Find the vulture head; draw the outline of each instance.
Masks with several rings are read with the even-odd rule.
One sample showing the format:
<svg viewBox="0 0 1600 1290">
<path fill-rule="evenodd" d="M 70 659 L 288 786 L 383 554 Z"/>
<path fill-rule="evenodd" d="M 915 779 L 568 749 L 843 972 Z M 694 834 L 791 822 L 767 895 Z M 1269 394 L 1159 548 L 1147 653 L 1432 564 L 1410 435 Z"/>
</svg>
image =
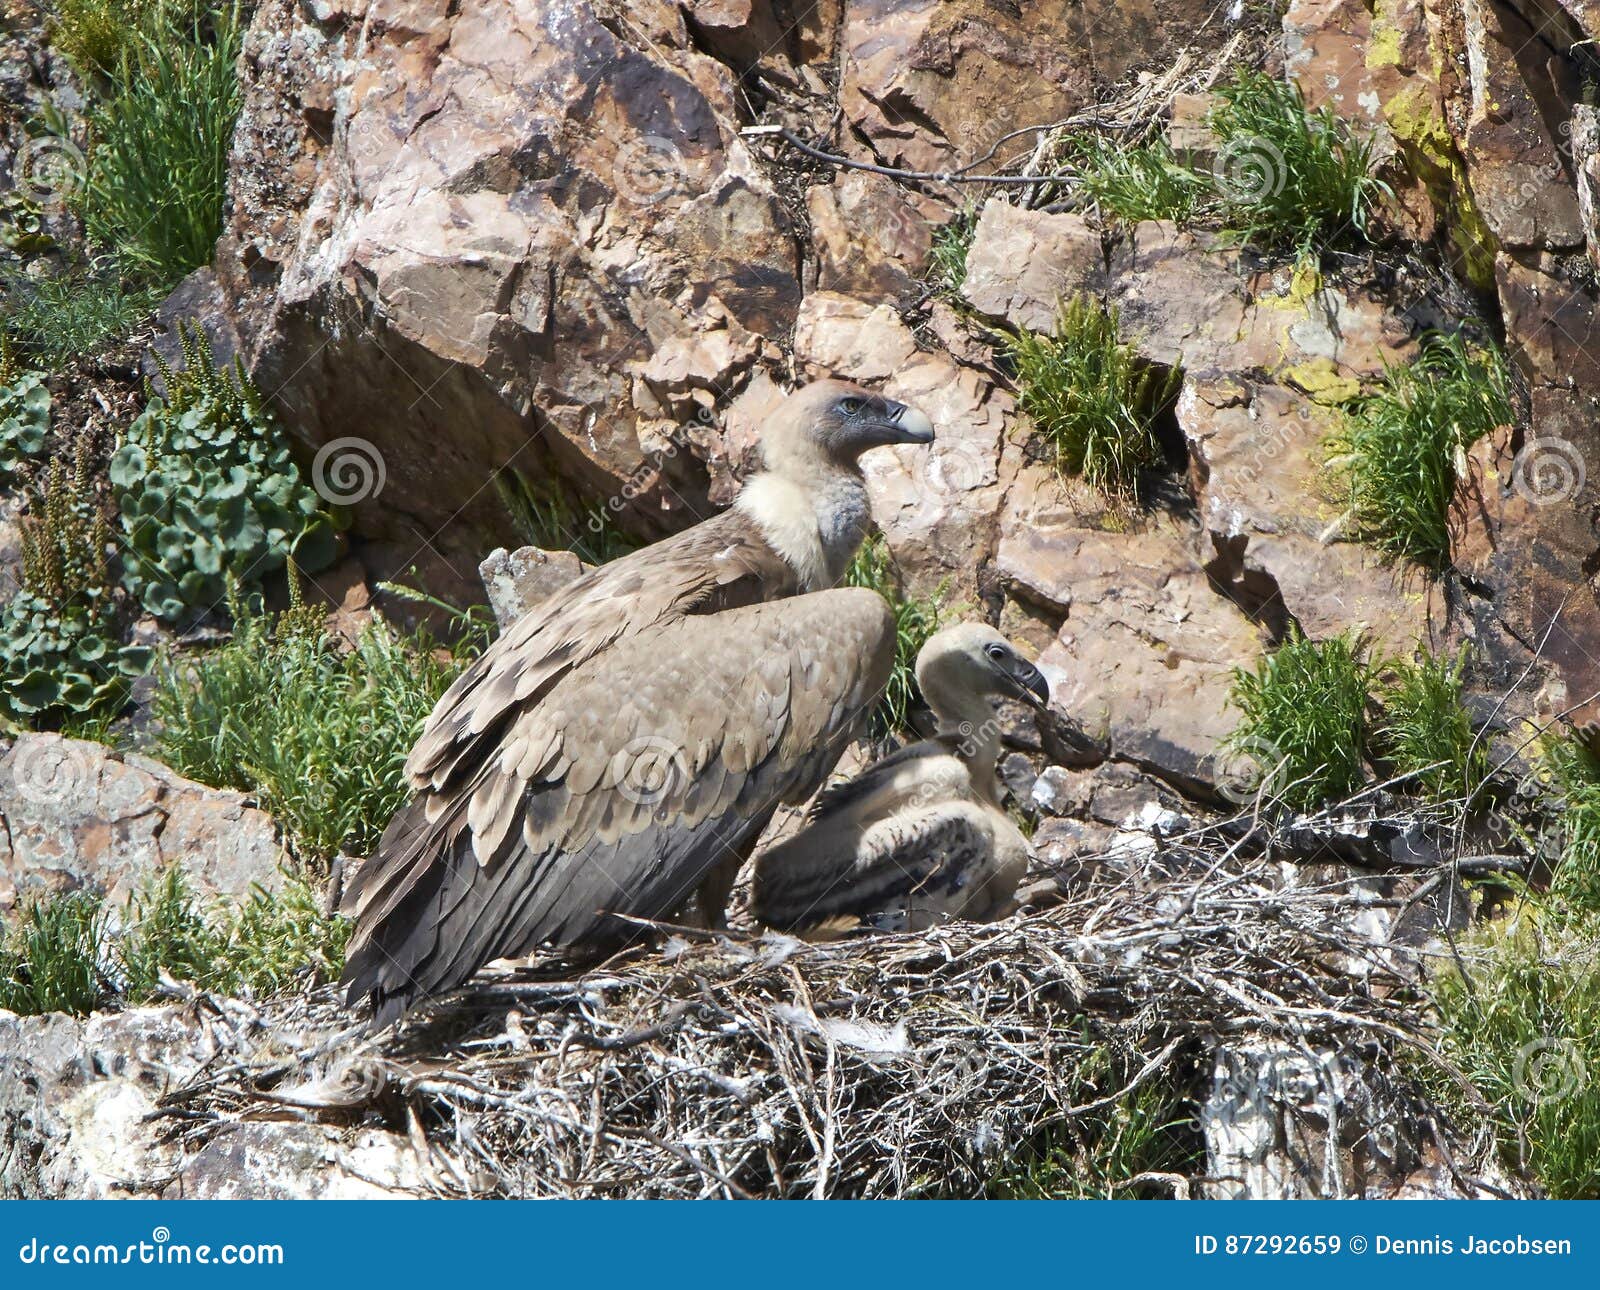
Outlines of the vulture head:
<svg viewBox="0 0 1600 1290">
<path fill-rule="evenodd" d="M 1049 690 L 1042 673 L 996 630 L 984 623 L 964 623 L 941 630 L 928 639 L 917 657 L 916 674 L 921 691 L 941 724 L 986 720 L 994 698 L 1015 698 L 1041 711 L 1049 704 Z"/>
<path fill-rule="evenodd" d="M 789 396 L 762 428 L 762 450 L 768 469 L 781 474 L 808 473 L 820 460 L 836 467 L 853 468 L 860 455 L 869 449 L 886 445 L 931 443 L 935 432 L 929 417 L 914 408 L 845 381 L 823 380 L 804 386 Z"/>
</svg>

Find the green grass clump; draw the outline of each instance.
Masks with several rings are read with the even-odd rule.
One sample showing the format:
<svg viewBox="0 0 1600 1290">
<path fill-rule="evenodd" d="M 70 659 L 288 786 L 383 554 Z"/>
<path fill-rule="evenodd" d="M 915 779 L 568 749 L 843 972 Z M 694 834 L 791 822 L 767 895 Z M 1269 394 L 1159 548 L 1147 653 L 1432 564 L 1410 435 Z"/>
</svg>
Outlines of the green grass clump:
<svg viewBox="0 0 1600 1290">
<path fill-rule="evenodd" d="M 1186 221 L 1191 218 L 1210 192 L 1205 178 L 1180 162 L 1165 140 L 1123 145 L 1095 135 L 1075 139 L 1071 153 L 1080 170 L 1076 188 L 1104 213 L 1133 224 L 1144 220 Z"/>
<path fill-rule="evenodd" d="M 870 721 L 873 737 L 880 739 L 909 730 L 910 711 L 921 701 L 915 673 L 916 658 L 926 641 L 939 629 L 943 609 L 942 592 L 930 598 L 905 597 L 889 546 L 880 534 L 873 534 L 861 545 L 845 575 L 844 585 L 869 588 L 881 594 L 890 604 L 896 621 L 896 643 L 894 669 Z"/>
<path fill-rule="evenodd" d="M 602 565 L 637 548 L 635 543 L 618 527 L 611 510 L 602 502 L 585 507 L 572 501 L 562 482 L 554 477 L 532 480 L 510 468 L 494 476 L 495 488 L 522 542 L 546 550 L 570 550 L 587 564 Z"/>
<path fill-rule="evenodd" d="M 1482 1098 L 1468 1098 L 1454 1075 L 1424 1063 L 1421 1075 L 1444 1106 L 1453 1108 L 1460 1123 L 1491 1122 L 1504 1160 L 1520 1174 L 1531 1173 L 1554 1198 L 1600 1199 L 1600 1026 L 1600 920 L 1593 915 L 1563 919 L 1525 903 L 1512 915 L 1460 944 L 1460 967 L 1433 979 L 1429 989 L 1442 1031 L 1439 1048 Z"/>
<path fill-rule="evenodd" d="M 1391 663 L 1379 696 L 1383 717 L 1374 739 L 1397 774 L 1410 776 L 1409 786 L 1422 789 L 1435 800 L 1459 800 L 1464 805 L 1470 802 L 1488 773 L 1488 746 L 1475 738 L 1470 716 L 1462 703 L 1462 674 L 1466 660 L 1465 647 L 1453 658 L 1424 653 L 1416 661 Z"/>
<path fill-rule="evenodd" d="M 323 914 L 316 891 L 300 876 L 287 877 L 276 892 L 255 886 L 241 903 L 219 902 L 204 910 L 193 895 L 181 870 L 171 865 L 141 891 L 129 905 L 129 929 L 116 948 L 122 996 L 133 1003 L 149 999 L 159 991 L 162 975 L 221 995 L 263 997 L 278 993 L 308 972 L 318 980 L 335 979 L 343 969 L 344 953 L 351 929 L 347 920 Z"/>
<path fill-rule="evenodd" d="M 120 59 L 158 0 L 56 0 L 54 18 L 50 31 L 50 40 L 82 73 L 110 75 L 117 69 Z"/>
<path fill-rule="evenodd" d="M 1139 472 L 1163 460 L 1154 427 L 1155 418 L 1171 394 L 1173 378 L 1140 362 L 1134 346 L 1119 340 L 1119 315 L 1083 294 L 1064 305 L 1053 336 L 1024 331 L 1009 341 L 1022 406 L 1052 446 L 1059 469 L 1079 476 L 1113 500 L 1125 503 L 1135 495 Z"/>
<path fill-rule="evenodd" d="M 59 1011 L 83 1016 L 103 1005 L 112 992 L 102 963 L 106 934 L 106 919 L 101 899 L 90 892 L 70 892 L 23 902 L 12 924 L 0 930 L 0 1008 L 26 1016 Z"/>
<path fill-rule="evenodd" d="M 128 36 L 107 76 L 106 93 L 93 102 L 88 114 L 90 144 L 86 177 L 73 196 L 91 243 L 113 255 L 120 266 L 153 286 L 165 288 L 211 259 L 222 225 L 228 154 L 241 101 L 235 68 L 241 46 L 242 26 L 239 8 L 230 4 L 211 13 L 183 4 L 157 1 Z"/>
<path fill-rule="evenodd" d="M 1392 559 L 1407 559 L 1433 570 L 1442 570 L 1449 561 L 1449 509 L 1456 487 L 1458 464 L 1466 450 L 1487 432 L 1511 420 L 1508 369 L 1502 356 L 1493 348 L 1470 351 L 1460 334 L 1427 337 L 1415 362 L 1387 371 L 1382 388 L 1352 405 L 1331 444 L 1330 461 L 1348 491 L 1348 503 L 1355 535 Z"/>
<path fill-rule="evenodd" d="M 1291 250 L 1303 258 L 1312 255 L 1320 245 L 1366 237 L 1370 208 L 1387 187 L 1373 173 L 1372 142 L 1356 133 L 1327 106 L 1309 113 L 1298 85 L 1258 72 L 1245 72 L 1218 87 L 1208 124 L 1220 143 L 1213 178 L 1224 224 L 1257 245 Z"/>
<path fill-rule="evenodd" d="M 929 255 L 927 282 L 939 293 L 950 296 L 958 295 L 966 274 L 966 263 L 979 217 L 979 208 L 976 203 L 969 203 L 933 232 Z"/>
<path fill-rule="evenodd" d="M 369 854 L 392 813 L 408 798 L 402 765 L 426 718 L 458 668 L 437 658 L 429 637 L 404 637 L 380 618 L 365 627 L 351 652 L 343 653 L 323 633 L 310 610 L 293 610 L 277 617 L 254 613 L 235 595 L 231 607 L 235 624 L 232 642 L 197 658 L 171 657 L 157 668 L 152 710 L 159 729 L 153 753 L 179 773 L 207 784 L 250 792 L 276 817 L 303 858 L 327 858 L 341 852 Z"/>
<path fill-rule="evenodd" d="M 128 281 L 111 266 L 81 265 L 38 279 L 17 275 L 5 284 L 6 304 L 0 330 L 34 364 L 48 371 L 57 371 L 71 360 L 94 351 L 107 342 L 129 335 L 157 304 L 160 294 Z"/>
<path fill-rule="evenodd" d="M 0 1007 L 26 1016 L 58 1011 L 80 1015 L 117 1004 L 142 1004 L 159 996 L 167 979 L 228 996 L 262 998 L 282 990 L 309 974 L 314 980 L 334 980 L 342 970 L 350 929 L 345 919 L 323 915 L 315 890 L 300 876 L 287 877 L 277 892 L 255 887 L 242 902 L 218 901 L 203 909 L 179 868 L 169 866 L 146 882 L 115 918 L 100 894 L 84 891 L 49 896 L 25 904 L 15 922 L 0 933 Z"/>
<path fill-rule="evenodd" d="M 1564 801 L 1563 822 L 1565 834 L 1561 858 L 1552 877 L 1551 893 L 1577 907 L 1600 914 L 1600 758 L 1572 737 L 1552 742 L 1545 752 L 1546 763 Z"/>
<path fill-rule="evenodd" d="M 1363 755 L 1367 733 L 1366 711 L 1371 675 L 1361 642 L 1348 634 L 1314 642 L 1297 634 L 1260 659 L 1253 670 L 1234 669 L 1231 702 L 1243 714 L 1228 746 L 1252 758 L 1261 769 L 1266 795 L 1294 809 L 1310 809 L 1345 798 L 1359 787 L 1365 778 Z"/>
</svg>

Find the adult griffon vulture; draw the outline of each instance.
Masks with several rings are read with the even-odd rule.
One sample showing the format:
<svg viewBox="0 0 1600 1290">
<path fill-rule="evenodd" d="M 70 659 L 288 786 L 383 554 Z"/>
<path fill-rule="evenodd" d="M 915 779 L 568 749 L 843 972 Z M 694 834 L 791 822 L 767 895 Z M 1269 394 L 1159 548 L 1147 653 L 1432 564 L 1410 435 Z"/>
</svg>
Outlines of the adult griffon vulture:
<svg viewBox="0 0 1600 1290">
<path fill-rule="evenodd" d="M 934 737 L 907 747 L 818 796 L 801 831 L 764 852 L 757 858 L 753 906 L 758 921 L 783 930 L 802 931 L 849 920 L 880 930 L 919 930 L 955 917 L 986 921 L 1010 913 L 1029 858 L 1029 843 L 1002 807 L 996 769 L 1001 729 L 992 704 L 1000 696 L 1020 699 L 1042 711 L 1050 697 L 1043 676 L 1001 634 L 984 624 L 961 624 L 936 633 L 918 653 L 917 682 L 938 724 Z"/>
<path fill-rule="evenodd" d="M 344 979 L 350 1002 L 369 996 L 379 1025 L 396 1018 L 417 1002 L 463 984 L 483 964 L 545 945 L 605 947 L 638 930 L 616 915 L 650 919 L 668 915 L 699 887 L 702 907 L 719 919 L 735 874 L 779 804 L 804 801 L 826 777 L 892 668 L 894 625 L 883 598 L 862 589 L 834 589 L 866 531 L 870 515 L 858 457 L 877 445 L 930 443 L 934 428 L 923 413 L 845 382 L 824 381 L 799 389 L 762 427 L 763 471 L 749 479 L 729 511 L 587 574 L 523 615 L 452 685 L 434 709 L 405 766 L 415 796 L 397 815 L 345 898 L 356 924 Z"/>
</svg>

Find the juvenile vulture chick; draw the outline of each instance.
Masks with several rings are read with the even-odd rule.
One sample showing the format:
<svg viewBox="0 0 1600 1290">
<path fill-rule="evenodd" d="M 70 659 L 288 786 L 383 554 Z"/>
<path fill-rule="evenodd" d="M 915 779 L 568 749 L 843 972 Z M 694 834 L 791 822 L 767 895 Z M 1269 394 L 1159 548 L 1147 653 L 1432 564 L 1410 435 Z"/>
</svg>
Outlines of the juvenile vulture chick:
<svg viewBox="0 0 1600 1290">
<path fill-rule="evenodd" d="M 381 1025 L 423 999 L 460 985 L 491 959 L 527 954 L 541 944 L 603 946 L 638 932 L 634 920 L 668 916 L 700 886 L 702 906 L 721 913 L 733 875 L 780 803 L 803 801 L 824 780 L 892 666 L 894 625 L 886 603 L 870 591 L 833 590 L 869 524 L 867 493 L 857 458 L 875 445 L 928 443 L 934 433 L 926 415 L 854 385 L 827 380 L 796 391 L 762 429 L 765 470 L 749 480 L 732 508 L 678 535 L 600 567 L 531 609 L 455 682 L 437 704 L 405 765 L 414 796 L 394 819 L 345 899 L 357 923 L 344 979 L 351 1002 L 369 996 Z"/>
<path fill-rule="evenodd" d="M 919 930 L 955 917 L 989 921 L 1009 913 L 1029 859 L 1029 844 L 1001 806 L 996 770 L 1001 736 L 992 701 L 1002 697 L 1018 698 L 1041 710 L 1050 697 L 1042 674 L 995 630 L 983 624 L 961 624 L 936 633 L 920 651 L 916 669 L 919 686 L 938 723 L 935 736 L 900 751 L 819 796 L 802 831 L 759 856 L 755 875 L 754 914 L 761 922 L 783 930 L 801 930 L 850 918 L 880 930 Z"/>
</svg>

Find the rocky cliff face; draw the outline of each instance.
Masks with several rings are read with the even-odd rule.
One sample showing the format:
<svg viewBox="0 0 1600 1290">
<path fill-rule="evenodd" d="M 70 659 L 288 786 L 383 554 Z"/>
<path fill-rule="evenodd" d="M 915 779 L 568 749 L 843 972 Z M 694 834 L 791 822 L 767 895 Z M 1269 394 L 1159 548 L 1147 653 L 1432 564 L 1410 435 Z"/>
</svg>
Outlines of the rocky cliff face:
<svg viewBox="0 0 1600 1290">
<path fill-rule="evenodd" d="M 1193 38 L 1210 6 L 834 4 L 342 3 L 303 6 L 270 0 L 259 9 L 245 54 L 246 106 L 235 144 L 231 215 L 210 286 L 221 332 L 240 349 L 310 452 L 336 440 L 373 459 L 384 485 L 359 499 L 356 522 L 379 573 L 419 562 L 443 585 L 473 586 L 476 559 L 507 535 L 487 480 L 502 469 L 560 473 L 645 537 L 692 521 L 729 497 L 750 459 L 754 427 L 789 375 L 831 373 L 875 382 L 926 407 L 941 429 L 933 457 L 886 454 L 871 466 L 876 514 L 911 582 L 998 612 L 1048 653 L 1068 708 L 1102 730 L 1108 753 L 1192 786 L 1224 725 L 1223 678 L 1293 622 L 1315 637 L 1354 626 L 1393 650 L 1477 640 L 1485 689 L 1506 685 L 1539 655 L 1524 712 L 1580 709 L 1600 687 L 1594 565 L 1600 550 L 1588 464 L 1597 460 L 1592 128 L 1583 7 L 1295 2 L 1275 29 Z M 961 286 L 965 318 L 921 287 L 932 232 L 979 189 L 814 166 L 759 129 L 783 124 L 863 162 L 937 173 L 979 160 L 1010 129 L 1071 118 L 1121 84 L 1156 86 L 1141 110 L 1158 116 L 1210 75 L 1206 58 L 1232 36 L 1258 43 L 1320 103 L 1372 131 L 1396 196 L 1384 213 L 1399 237 L 1430 244 L 1456 280 L 1440 279 L 1397 240 L 1395 257 L 1332 267 L 1312 285 L 1234 245 L 1158 223 L 1118 227 L 1028 207 L 1028 190 L 998 190 L 983 203 Z M 1341 534 L 1339 509 L 1317 485 L 1331 402 L 1414 357 L 1417 330 L 1471 312 L 1501 327 L 1527 387 L 1528 423 L 1480 456 L 1458 514 L 1459 575 L 1439 584 L 1395 570 Z M 1113 302 L 1144 357 L 1182 373 L 1172 432 L 1188 498 L 1115 534 L 1028 456 L 1029 432 L 980 320 L 1038 328 L 1078 289 Z M 1025 157 L 1032 135 L 997 154 Z"/>
</svg>

